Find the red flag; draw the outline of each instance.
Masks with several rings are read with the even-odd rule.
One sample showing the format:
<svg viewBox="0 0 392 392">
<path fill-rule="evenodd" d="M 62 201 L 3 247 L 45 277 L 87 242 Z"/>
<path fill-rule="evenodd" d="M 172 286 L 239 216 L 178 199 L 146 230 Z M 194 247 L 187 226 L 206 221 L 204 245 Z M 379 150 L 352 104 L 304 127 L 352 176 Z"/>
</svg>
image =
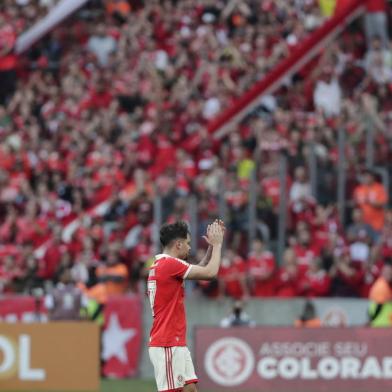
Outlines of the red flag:
<svg viewBox="0 0 392 392">
<path fill-rule="evenodd" d="M 111 298 L 108 302 L 105 309 L 105 326 L 102 337 L 102 357 L 104 361 L 103 370 L 104 376 L 116 378 L 134 377 L 137 373 L 141 350 L 142 338 L 142 306 L 140 296 L 134 296 L 124 296 Z"/>
</svg>

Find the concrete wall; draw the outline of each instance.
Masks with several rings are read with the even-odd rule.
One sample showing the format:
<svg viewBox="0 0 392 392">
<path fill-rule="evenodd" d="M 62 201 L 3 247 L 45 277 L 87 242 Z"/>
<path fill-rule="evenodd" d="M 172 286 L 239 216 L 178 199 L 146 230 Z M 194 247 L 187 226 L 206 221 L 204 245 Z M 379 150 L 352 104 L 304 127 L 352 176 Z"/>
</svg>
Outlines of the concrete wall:
<svg viewBox="0 0 392 392">
<path fill-rule="evenodd" d="M 301 314 L 305 299 L 301 298 L 287 300 L 275 299 L 251 299 L 247 302 L 246 311 L 249 315 L 258 325 L 273 326 L 292 326 L 294 321 Z M 208 326 L 217 326 L 222 318 L 226 317 L 230 313 L 232 301 L 228 300 L 213 300 L 209 299 L 190 293 L 187 294 L 186 306 L 188 334 L 187 336 L 189 349 L 193 352 L 193 335 L 194 327 L 201 325 Z M 326 325 L 338 325 L 343 321 L 347 326 L 364 325 L 367 321 L 367 311 L 368 301 L 360 299 L 340 299 L 326 298 L 314 300 L 317 312 L 320 317 Z M 144 324 L 144 346 L 140 370 L 140 376 L 143 378 L 153 378 L 153 369 L 148 357 L 148 353 L 147 349 L 149 332 L 152 322 L 151 311 L 147 298 L 144 304 L 143 318 Z"/>
</svg>

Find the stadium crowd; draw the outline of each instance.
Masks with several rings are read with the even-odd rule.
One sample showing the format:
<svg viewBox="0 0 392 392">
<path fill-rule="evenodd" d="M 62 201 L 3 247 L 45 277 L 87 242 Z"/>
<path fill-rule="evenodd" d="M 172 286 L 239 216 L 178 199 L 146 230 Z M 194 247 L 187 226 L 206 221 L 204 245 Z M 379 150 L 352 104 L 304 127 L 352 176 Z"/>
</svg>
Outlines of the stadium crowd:
<svg viewBox="0 0 392 392">
<path fill-rule="evenodd" d="M 99 2 L 54 31 L 27 53 L 17 58 L 12 51 L 20 19 L 0 12 L 0 30 L 13 32 L 0 37 L 0 79 L 15 81 L 1 85 L 0 103 L 0 292 L 25 291 L 60 280 L 64 271 L 70 271 L 74 280 L 92 289 L 117 272 L 121 278 L 109 291 L 143 290 L 143 277 L 154 252 L 154 198 L 161 196 L 163 221 L 189 220 L 189 199 L 197 197 L 198 235 L 200 239 L 208 222 L 218 216 L 222 198 L 227 210 L 228 241 L 218 281 L 198 283 L 196 289 L 211 297 L 227 295 L 237 298 L 249 296 L 366 296 L 387 257 L 392 257 L 392 211 L 388 209 L 388 192 L 373 169 L 365 168 L 367 128 L 374 127 L 377 149 L 373 165 L 389 168 L 391 154 L 392 50 L 379 36 L 372 37 L 367 48 L 360 25 L 352 26 L 316 59 L 269 96 L 237 128 L 219 142 L 206 132 L 208 121 L 231 104 L 325 20 L 317 1 L 187 0 L 138 2 L 112 1 L 104 5 Z M 283 151 L 289 159 L 287 247 L 281 260 L 276 260 L 269 247 L 276 241 L 279 199 L 279 156 Z M 347 225 L 339 222 L 336 198 L 336 175 L 338 167 L 337 134 L 342 126 L 347 133 Z M 249 186 L 255 169 L 257 186 L 257 239 L 247 248 Z M 307 169 L 310 148 L 314 148 L 318 162 L 316 197 L 312 190 Z M 18 6 L 0 9 L 17 10 L 24 16 L 23 2 Z M 198 256 L 206 244 L 199 242 Z M 33 10 L 35 3 L 26 1 Z"/>
</svg>

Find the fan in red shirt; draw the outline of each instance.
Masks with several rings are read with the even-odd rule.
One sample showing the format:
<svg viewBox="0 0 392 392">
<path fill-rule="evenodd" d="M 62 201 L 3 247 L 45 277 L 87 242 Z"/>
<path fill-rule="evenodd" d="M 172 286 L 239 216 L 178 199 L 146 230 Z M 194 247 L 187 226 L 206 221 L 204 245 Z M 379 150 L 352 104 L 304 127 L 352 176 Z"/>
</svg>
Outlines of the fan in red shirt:
<svg viewBox="0 0 392 392">
<path fill-rule="evenodd" d="M 252 245 L 252 252 L 248 255 L 247 268 L 251 291 L 252 296 L 261 297 L 270 297 L 274 295 L 275 289 L 275 271 L 276 267 L 275 260 L 273 253 L 265 249 L 263 241 L 256 239 Z"/>
<path fill-rule="evenodd" d="M 246 283 L 246 265 L 243 259 L 238 255 L 231 249 L 228 249 L 225 253 L 225 255 L 222 259 L 222 263 L 219 275 L 219 279 L 220 293 L 231 297 L 235 299 L 240 299 L 248 295 L 248 291 Z"/>
<path fill-rule="evenodd" d="M 12 287 L 14 280 L 22 276 L 22 272 L 19 266 L 16 266 L 14 262 L 14 257 L 10 256 L 5 256 L 0 265 L 0 292 L 6 293 L 7 292 L 13 292 Z"/>
<path fill-rule="evenodd" d="M 44 279 L 52 279 L 59 264 L 61 259 L 61 255 L 66 251 L 66 245 L 62 241 L 61 235 L 62 235 L 60 226 L 55 226 L 53 230 L 53 238 L 49 243 L 46 249 L 44 256 L 41 261 L 39 276 Z"/>
<path fill-rule="evenodd" d="M 285 251 L 283 258 L 283 266 L 279 269 L 276 282 L 276 290 L 275 295 L 279 297 L 294 297 L 298 295 L 298 283 L 299 275 L 297 262 L 295 252 L 290 248 Z"/>
<path fill-rule="evenodd" d="M 205 258 L 197 265 L 192 265 L 185 261 L 188 257 L 190 250 L 190 236 L 187 224 L 180 221 L 172 224 L 163 225 L 160 231 L 160 239 L 163 249 L 163 253 L 156 256 L 155 261 L 150 270 L 147 284 L 149 297 L 153 316 L 153 324 L 150 334 L 149 355 L 154 368 L 158 391 L 173 391 L 196 392 L 196 386 L 197 380 L 189 350 L 186 346 L 186 324 L 184 304 L 184 279 L 207 280 L 215 278 L 218 272 L 221 258 L 221 249 L 225 230 L 222 221 L 216 221 L 208 226 L 205 238 L 209 245 Z"/>
<path fill-rule="evenodd" d="M 369 13 L 376 12 L 385 12 L 387 7 L 386 2 L 385 0 L 367 0 L 366 3 L 367 12 L 371 12 Z"/>
<path fill-rule="evenodd" d="M 98 110 L 99 109 L 108 108 L 113 101 L 113 97 L 111 93 L 107 89 L 106 82 L 100 79 L 97 83 L 96 88 L 91 90 L 86 100 L 82 105 L 84 109 L 94 109 Z"/>
<path fill-rule="evenodd" d="M 317 244 L 313 241 L 309 230 L 306 226 L 297 231 L 299 232 L 297 236 L 298 240 L 298 243 L 294 245 L 293 249 L 295 253 L 299 268 L 300 272 L 303 273 L 307 270 L 310 264 L 316 257 L 320 256 L 320 250 Z"/>
<path fill-rule="evenodd" d="M 331 293 L 333 296 L 350 297 L 358 297 L 362 286 L 364 274 L 360 267 L 352 262 L 348 249 L 345 249 L 341 255 L 335 257 L 334 263 L 329 272 L 331 279 Z"/>
<path fill-rule="evenodd" d="M 311 261 L 308 269 L 302 277 L 299 282 L 299 295 L 309 297 L 318 297 L 327 296 L 329 292 L 330 284 L 330 279 L 326 271 L 322 268 L 320 259 L 316 258 Z"/>
<path fill-rule="evenodd" d="M 378 241 L 377 248 L 380 254 L 379 256 L 384 258 L 388 257 L 392 257 L 392 212 L 391 210 L 387 210 L 385 216 L 385 223 L 382 231 Z"/>
<path fill-rule="evenodd" d="M 373 263 L 367 263 L 367 264 L 363 266 L 363 281 L 361 287 L 360 294 L 362 298 L 368 298 L 371 288 L 381 274 L 382 269 L 383 265 L 383 262 L 377 262 Z"/>
</svg>

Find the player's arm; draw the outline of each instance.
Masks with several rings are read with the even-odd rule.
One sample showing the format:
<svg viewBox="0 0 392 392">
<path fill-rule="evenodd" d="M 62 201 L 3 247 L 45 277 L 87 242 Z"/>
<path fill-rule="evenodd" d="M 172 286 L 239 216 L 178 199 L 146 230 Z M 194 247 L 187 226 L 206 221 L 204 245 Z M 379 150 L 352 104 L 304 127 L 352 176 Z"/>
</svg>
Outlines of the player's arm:
<svg viewBox="0 0 392 392">
<path fill-rule="evenodd" d="M 205 255 L 204 256 L 200 261 L 198 264 L 198 266 L 206 266 L 208 263 L 211 257 L 212 253 L 212 249 L 213 249 L 212 245 L 209 245 Z"/>
<path fill-rule="evenodd" d="M 192 265 L 186 278 L 192 280 L 207 280 L 214 279 L 218 273 L 221 260 L 221 252 L 223 240 L 224 233 L 224 229 L 218 222 L 214 222 L 209 228 L 208 237 L 209 242 L 212 247 L 211 255 L 209 263 L 205 266 L 196 265 Z"/>
</svg>

